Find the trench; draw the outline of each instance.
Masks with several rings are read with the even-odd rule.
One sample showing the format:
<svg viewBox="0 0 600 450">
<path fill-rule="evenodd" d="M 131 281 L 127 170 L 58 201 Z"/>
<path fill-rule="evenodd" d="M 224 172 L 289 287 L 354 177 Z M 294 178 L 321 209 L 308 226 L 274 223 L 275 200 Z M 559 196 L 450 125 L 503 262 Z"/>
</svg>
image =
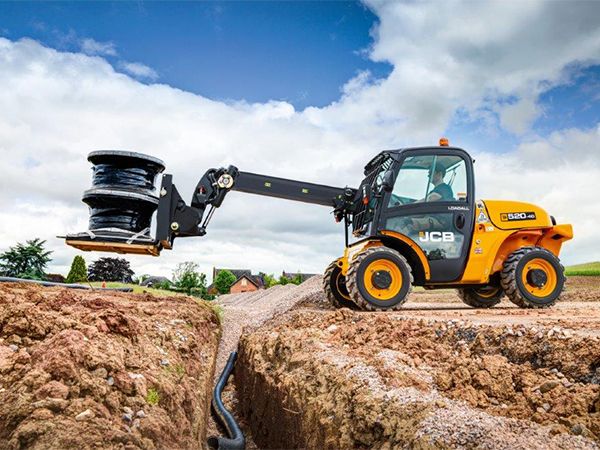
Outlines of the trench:
<svg viewBox="0 0 600 450">
<path fill-rule="evenodd" d="M 399 315 L 353 312 L 348 310 L 322 311 L 298 310 L 243 334 L 239 344 L 239 357 L 234 374 L 234 412 L 258 448 L 327 448 L 598 448 L 600 441 L 600 344 L 597 338 L 575 334 L 562 328 L 531 325 L 489 326 L 455 320 L 445 321 L 406 318 Z"/>
</svg>

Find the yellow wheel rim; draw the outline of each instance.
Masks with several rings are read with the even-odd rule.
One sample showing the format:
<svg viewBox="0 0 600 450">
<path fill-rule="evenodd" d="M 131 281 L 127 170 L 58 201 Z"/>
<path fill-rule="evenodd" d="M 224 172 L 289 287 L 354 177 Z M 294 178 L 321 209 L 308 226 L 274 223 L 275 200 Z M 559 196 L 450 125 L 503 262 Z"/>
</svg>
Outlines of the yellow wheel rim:
<svg viewBox="0 0 600 450">
<path fill-rule="evenodd" d="M 364 285 L 367 293 L 378 300 L 386 301 L 392 299 L 398 295 L 402 287 L 403 278 L 400 268 L 392 261 L 385 259 L 380 259 L 372 262 L 368 265 L 364 273 L 363 278 Z M 379 288 L 373 284 L 373 277 L 375 273 L 380 271 L 388 273 L 391 279 L 390 285 L 386 288 Z"/>
<path fill-rule="evenodd" d="M 555 289 L 557 285 L 558 279 L 556 272 L 551 263 L 541 258 L 535 258 L 525 264 L 521 274 L 521 280 L 527 291 L 533 296 L 541 298 L 549 296 Z M 547 278 L 546 282 L 543 286 L 539 287 L 529 282 L 526 275 L 534 270 L 540 270 L 544 272 Z"/>
<path fill-rule="evenodd" d="M 342 273 L 343 272 L 339 271 L 335 279 L 335 283 L 337 291 L 342 297 L 348 300 L 351 300 L 348 294 L 347 293 L 347 289 L 345 285 L 345 278 Z"/>
</svg>

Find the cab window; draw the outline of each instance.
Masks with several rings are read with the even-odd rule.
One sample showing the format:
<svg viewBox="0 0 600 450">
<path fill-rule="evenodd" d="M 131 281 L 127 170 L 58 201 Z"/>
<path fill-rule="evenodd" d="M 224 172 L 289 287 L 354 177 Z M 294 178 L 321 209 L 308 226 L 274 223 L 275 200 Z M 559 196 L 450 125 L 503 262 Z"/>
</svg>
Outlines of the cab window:
<svg viewBox="0 0 600 450">
<path fill-rule="evenodd" d="M 396 177 L 393 190 L 389 200 L 388 207 L 392 207 L 423 202 L 467 202 L 467 186 L 466 163 L 462 157 L 454 155 L 419 155 L 406 157 Z"/>
</svg>

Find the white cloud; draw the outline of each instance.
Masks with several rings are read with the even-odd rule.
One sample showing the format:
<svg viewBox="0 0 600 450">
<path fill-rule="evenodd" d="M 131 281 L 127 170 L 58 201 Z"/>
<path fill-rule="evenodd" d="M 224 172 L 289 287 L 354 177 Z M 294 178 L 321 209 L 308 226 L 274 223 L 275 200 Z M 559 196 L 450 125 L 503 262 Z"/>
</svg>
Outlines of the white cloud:
<svg viewBox="0 0 600 450">
<path fill-rule="evenodd" d="M 297 111 L 288 102 L 222 103 L 165 85 L 145 84 L 117 71 L 102 58 L 56 51 L 30 40 L 12 41 L 0 38 L 0 156 L 0 249 L 36 236 L 48 239 L 55 254 L 55 270 L 65 271 L 75 252 L 53 236 L 84 229 L 88 212 L 79 198 L 90 183 L 89 151 L 102 148 L 129 149 L 163 158 L 182 195 L 188 199 L 198 179 L 207 168 L 233 163 L 243 170 L 336 185 L 357 185 L 362 175 L 362 166 L 381 148 L 434 144 L 458 111 L 466 111 L 523 135 L 518 149 L 500 154 L 485 153 L 489 143 L 478 142 L 470 149 L 476 158 L 479 197 L 520 199 L 540 204 L 561 221 L 574 222 L 576 238 L 564 246 L 566 262 L 600 259 L 595 226 L 600 220 L 600 200 L 595 193 L 600 173 L 600 153 L 597 130 L 558 130 L 546 138 L 533 135 L 527 126 L 538 112 L 537 96 L 550 85 L 568 80 L 570 65 L 598 60 L 600 39 L 591 2 L 569 9 L 561 3 L 463 3 L 404 4 L 394 2 L 371 5 L 381 19 L 370 54 L 372 58 L 389 60 L 395 68 L 387 79 L 375 80 L 366 72 L 346 83 L 339 100 L 326 107 Z M 232 193 L 217 213 L 206 237 L 176 240 L 175 249 L 157 258 L 131 257 L 136 272 L 169 273 L 179 261 L 195 260 L 209 273 L 211 266 L 247 267 L 272 272 L 290 270 L 319 271 L 343 250 L 343 233 L 326 208 Z M 460 146 L 460 137 L 450 136 L 453 143 Z M 515 107 L 506 109 L 507 97 Z M 84 254 L 90 260 L 99 255 Z"/>
<path fill-rule="evenodd" d="M 82 52 L 89 55 L 96 55 L 117 56 L 116 45 L 112 42 L 100 42 L 95 40 L 91 38 L 83 38 L 80 43 Z"/>
<path fill-rule="evenodd" d="M 497 110 L 499 114 L 500 123 L 503 128 L 515 134 L 521 135 L 527 132 L 534 121 L 538 117 L 541 108 L 536 103 L 536 99 L 530 96 L 522 98 L 516 102 L 505 106 L 498 106 Z"/>
<path fill-rule="evenodd" d="M 123 62 L 119 65 L 125 72 L 135 77 L 135 78 L 146 79 L 153 81 L 158 79 L 158 73 L 150 67 L 141 63 L 135 62 Z"/>
<path fill-rule="evenodd" d="M 575 9 L 570 2 L 547 2 L 540 0 L 521 2 L 490 1 L 486 2 L 406 2 L 366 0 L 381 21 L 372 33 L 375 40 L 368 53 L 375 61 L 387 61 L 393 65 L 392 73 L 385 79 L 373 84 L 363 72 L 347 83 L 342 98 L 327 108 L 309 110 L 310 117 L 319 123 L 321 117 L 333 113 L 342 127 L 360 121 L 368 134 L 374 131 L 369 127 L 376 118 L 378 124 L 388 124 L 398 137 L 395 141 L 405 144 L 407 135 L 422 142 L 428 130 L 434 129 L 441 133 L 459 108 L 475 117 L 480 117 L 482 107 L 499 113 L 507 98 L 516 98 L 516 106 L 503 111 L 502 126 L 518 134 L 522 134 L 540 111 L 534 104 L 540 93 L 559 83 L 565 82 L 577 68 L 600 61 L 600 29 L 597 18 L 600 13 L 600 2 L 580 2 Z"/>
</svg>

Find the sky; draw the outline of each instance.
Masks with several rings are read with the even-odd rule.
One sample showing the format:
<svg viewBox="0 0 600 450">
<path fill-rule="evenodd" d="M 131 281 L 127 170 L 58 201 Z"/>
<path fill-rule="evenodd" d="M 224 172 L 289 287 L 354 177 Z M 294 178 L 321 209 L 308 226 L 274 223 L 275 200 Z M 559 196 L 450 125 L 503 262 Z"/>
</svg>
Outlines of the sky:
<svg viewBox="0 0 600 450">
<path fill-rule="evenodd" d="M 49 271 L 66 273 L 76 252 L 54 236 L 85 230 L 88 216 L 80 195 L 92 182 L 87 152 L 104 148 L 133 150 L 162 158 L 184 198 L 189 198 L 196 183 L 207 168 L 233 164 L 243 170 L 339 186 L 359 184 L 364 164 L 381 149 L 436 144 L 441 135 L 470 152 L 476 158 L 477 198 L 525 200 L 543 206 L 561 222 L 574 224 L 575 239 L 565 244 L 561 257 L 566 264 L 600 260 L 597 232 L 600 211 L 600 2 L 410 2 L 369 0 L 362 2 L 238 2 L 182 3 L 136 2 L 0 3 L 0 223 L 0 250 L 35 236 L 47 239 L 54 258 Z M 232 193 L 217 212 L 205 238 L 176 239 L 174 250 L 157 257 L 129 257 L 136 273 L 169 274 L 180 261 L 196 261 L 207 274 L 213 267 L 248 268 L 273 273 L 288 271 L 320 272 L 343 251 L 343 230 L 322 207 Z M 82 253 L 88 263 L 103 254 Z"/>
</svg>

